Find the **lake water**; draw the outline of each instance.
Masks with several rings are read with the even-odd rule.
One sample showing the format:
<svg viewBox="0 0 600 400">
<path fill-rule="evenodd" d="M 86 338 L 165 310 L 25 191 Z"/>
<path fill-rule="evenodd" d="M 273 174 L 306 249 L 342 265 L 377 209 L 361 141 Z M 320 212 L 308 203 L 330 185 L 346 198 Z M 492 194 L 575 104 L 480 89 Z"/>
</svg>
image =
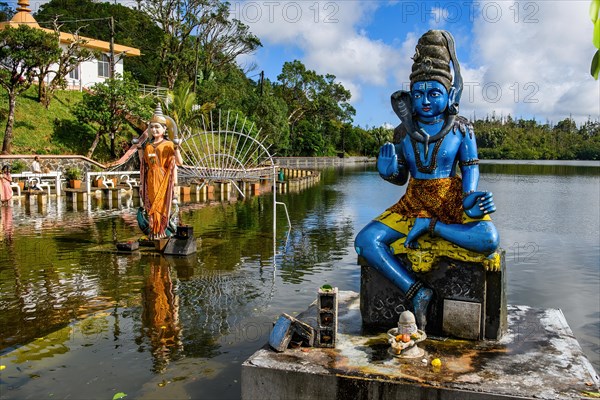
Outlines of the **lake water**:
<svg viewBox="0 0 600 400">
<path fill-rule="evenodd" d="M 327 282 L 344 290 L 359 291 L 360 274 L 352 239 L 361 228 L 399 198 L 404 190 L 380 180 L 372 165 L 323 170 L 321 183 L 300 193 L 278 196 L 290 212 L 292 230 L 287 234 L 287 220 L 280 208 L 275 256 L 272 238 L 272 199 L 270 195 L 220 203 L 194 203 L 183 205 L 182 217 L 203 240 L 198 253 L 186 260 L 146 255 L 124 255 L 101 251 L 113 242 L 139 236 L 132 206 L 113 210 L 97 204 L 89 211 L 70 211 L 66 204 L 51 200 L 44 209 L 19 205 L 3 209 L 0 251 L 0 364 L 5 367 L 0 374 L 1 399 L 73 398 L 110 399 L 119 391 L 140 399 L 239 399 L 241 363 L 266 342 L 273 322 L 282 312 L 297 314 L 316 298 L 316 289 Z M 482 164 L 480 188 L 493 191 L 498 210 L 493 217 L 506 253 L 509 303 L 544 308 L 560 308 L 597 372 L 600 368 L 600 164 L 557 165 L 508 163 L 503 165 Z"/>
</svg>

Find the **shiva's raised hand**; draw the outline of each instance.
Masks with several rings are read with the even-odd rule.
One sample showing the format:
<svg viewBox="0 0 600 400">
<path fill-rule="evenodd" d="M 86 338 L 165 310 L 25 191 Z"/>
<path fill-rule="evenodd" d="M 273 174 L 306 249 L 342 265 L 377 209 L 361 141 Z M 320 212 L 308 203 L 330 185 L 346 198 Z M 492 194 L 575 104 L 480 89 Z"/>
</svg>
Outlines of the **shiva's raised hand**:
<svg viewBox="0 0 600 400">
<path fill-rule="evenodd" d="M 395 145 L 391 143 L 387 142 L 380 149 L 379 155 L 377 159 L 377 167 L 378 171 L 383 178 L 389 178 L 398 172 L 398 157 L 396 151 Z"/>
</svg>

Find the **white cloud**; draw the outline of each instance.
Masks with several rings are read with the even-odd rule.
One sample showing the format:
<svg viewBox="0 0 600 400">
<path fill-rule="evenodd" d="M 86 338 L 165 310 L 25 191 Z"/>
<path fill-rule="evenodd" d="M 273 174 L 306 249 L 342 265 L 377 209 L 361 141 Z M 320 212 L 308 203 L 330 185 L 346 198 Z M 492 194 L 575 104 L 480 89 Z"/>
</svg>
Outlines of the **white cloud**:
<svg viewBox="0 0 600 400">
<path fill-rule="evenodd" d="M 593 26 L 588 17 L 588 1 L 563 1 L 559 2 L 488 2 L 502 12 L 492 19 L 483 12 L 478 13 L 473 28 L 473 62 L 479 62 L 478 69 L 464 72 L 468 79 L 480 84 L 473 102 L 468 108 L 488 113 L 494 111 L 519 117 L 535 117 L 543 121 L 547 119 L 556 121 L 570 115 L 579 121 L 585 120 L 590 115 L 597 118 L 600 113 L 599 85 L 589 74 L 589 67 L 594 50 L 591 40 Z M 489 3 L 483 2 L 481 11 Z"/>
<path fill-rule="evenodd" d="M 464 82 L 464 88 L 461 104 L 461 115 L 481 117 L 494 113 L 498 116 L 510 114 L 514 117 L 535 118 L 543 122 L 547 120 L 556 122 L 570 116 L 579 122 L 600 116 L 600 84 L 589 75 L 589 66 L 595 49 L 591 43 L 592 27 L 587 11 L 589 3 L 582 1 L 542 2 L 509 2 L 483 1 L 468 11 L 473 22 L 472 35 L 464 37 L 459 26 L 448 23 L 456 13 L 443 8 L 424 8 L 429 26 L 435 29 L 447 29 L 453 33 L 457 42 L 457 49 L 462 50 L 464 46 L 470 46 L 470 60 L 461 60 L 461 70 Z M 406 57 L 397 66 L 395 76 L 397 85 L 407 88 L 412 60 Z M 401 54 L 411 54 L 422 31 L 407 34 L 402 46 Z"/>
<path fill-rule="evenodd" d="M 298 46 L 303 52 L 302 62 L 308 67 L 321 74 L 331 73 L 352 93 L 352 102 L 359 101 L 362 85 L 383 85 L 387 83 L 388 74 L 393 68 L 397 53 L 391 46 L 381 41 L 371 39 L 360 29 L 360 25 L 368 21 L 379 5 L 375 2 L 299 2 L 295 1 L 265 2 L 246 1 L 232 4 L 232 14 L 250 26 L 251 31 L 262 39 L 265 46 L 278 45 Z"/>
<path fill-rule="evenodd" d="M 430 29 L 443 29 L 444 26 L 450 15 L 448 9 L 439 7 L 433 7 L 429 12 L 430 19 L 429 24 Z"/>
<path fill-rule="evenodd" d="M 412 58 L 415 52 L 415 47 L 422 32 L 411 32 L 407 34 L 405 39 L 400 46 L 400 48 L 396 55 L 397 63 L 394 73 L 395 82 L 394 82 L 396 89 L 394 90 L 401 89 L 408 90 L 410 81 L 409 78 L 411 71 L 413 62 Z"/>
<path fill-rule="evenodd" d="M 387 45 L 381 42 L 373 41 L 366 37 L 358 34 L 337 43 L 332 47 L 320 47 L 322 46 L 307 47 L 308 53 L 305 60 L 307 64 L 320 71 L 330 71 L 341 79 L 350 79 L 376 85 L 381 85 L 386 84 L 387 72 L 394 55 L 392 49 Z"/>
<path fill-rule="evenodd" d="M 447 29 L 455 35 L 457 50 L 469 50 L 470 56 L 467 60 L 461 60 L 461 71 L 465 85 L 461 102 L 461 114 L 470 117 L 484 117 L 492 114 L 537 119 L 542 122 L 548 120 L 555 123 L 569 116 L 581 123 L 589 118 L 597 119 L 600 114 L 600 82 L 594 81 L 589 72 L 591 58 L 595 51 L 591 41 L 593 26 L 588 17 L 588 2 L 581 1 L 533 2 L 509 2 L 483 1 L 474 4 L 473 8 L 461 10 L 473 21 L 472 34 L 465 36 L 464 27 L 451 23 L 458 13 L 454 10 L 423 6 L 420 10 L 421 23 L 426 22 L 432 29 Z M 397 87 L 407 89 L 412 62 L 408 55 L 412 55 L 418 39 L 424 32 L 415 25 L 415 31 L 407 34 L 398 53 L 403 55 L 395 66 L 395 83 Z"/>
</svg>

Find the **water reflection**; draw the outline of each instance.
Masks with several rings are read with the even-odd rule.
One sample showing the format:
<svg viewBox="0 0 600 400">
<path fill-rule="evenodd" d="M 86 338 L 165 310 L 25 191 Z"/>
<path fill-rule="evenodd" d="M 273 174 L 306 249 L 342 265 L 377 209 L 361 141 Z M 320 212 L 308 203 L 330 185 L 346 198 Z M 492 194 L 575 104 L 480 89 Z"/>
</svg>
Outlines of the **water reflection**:
<svg viewBox="0 0 600 400">
<path fill-rule="evenodd" d="M 525 182 L 532 181 L 531 176 L 539 175 L 554 176 L 600 176 L 600 163 L 592 161 L 588 161 L 565 163 L 556 162 L 550 163 L 538 161 L 506 161 L 501 163 L 495 162 L 482 162 L 480 165 L 480 172 L 485 175 L 482 176 L 483 181 L 498 181 L 504 179 L 506 175 L 512 175 L 515 180 L 522 180 Z M 503 177 L 496 175 L 503 175 Z"/>
<path fill-rule="evenodd" d="M 171 268 L 167 260 L 162 256 L 149 258 L 149 272 L 145 280 L 145 284 L 142 290 L 142 334 L 149 339 L 152 354 L 154 359 L 153 366 L 153 371 L 159 373 L 164 371 L 170 361 L 178 359 L 182 355 L 183 345 L 181 337 L 181 327 L 179 317 L 179 296 L 175 294 L 177 290 L 171 278 Z M 141 346 L 140 351 L 145 350 Z"/>
<path fill-rule="evenodd" d="M 13 226 L 13 206 L 0 206 L 0 242 L 6 241 L 8 243 L 12 242 Z"/>
<path fill-rule="evenodd" d="M 39 357 L 47 362 L 36 374 L 43 375 L 32 384 L 26 379 L 19 382 L 23 390 L 13 398 L 38 398 L 49 394 L 39 389 L 55 386 L 54 380 L 64 364 L 64 388 L 52 390 L 57 399 L 92 393 L 101 398 L 111 398 L 116 385 L 134 399 L 142 386 L 156 389 L 163 376 L 194 376 L 195 381 L 176 396 L 198 398 L 198 393 L 206 393 L 205 398 L 239 397 L 240 363 L 265 343 L 274 319 L 282 312 L 302 311 L 315 297 L 316 288 L 330 282 L 344 290 L 359 290 L 359 271 L 352 243 L 356 232 L 401 196 L 403 188 L 394 188 L 379 178 L 373 166 L 355 168 L 323 170 L 321 184 L 298 193 L 278 196 L 289 207 L 292 229 L 287 247 L 282 248 L 287 222 L 284 215 L 278 215 L 278 226 L 282 227 L 277 243 L 277 269 L 273 270 L 272 219 L 272 196 L 252 197 L 241 200 L 182 204 L 182 218 L 202 240 L 197 254 L 184 258 L 116 254 L 108 250 L 114 241 L 139 236 L 133 207 L 113 202 L 113 210 L 95 206 L 75 212 L 51 199 L 42 210 L 14 202 L 11 215 L 2 210 L 2 238 L 12 231 L 12 240 L 0 242 L 0 350 L 8 369 L 23 368 L 28 357 Z M 540 307 L 561 308 L 596 369 L 600 364 L 598 296 L 600 247 L 598 243 L 600 172 L 546 175 L 528 175 L 510 166 L 483 173 L 481 186 L 494 192 L 499 210 L 494 217 L 507 253 L 509 302 Z M 72 377 L 74 368 L 90 375 L 80 386 Z M 33 352 L 13 358 L 10 350 L 20 346 Z M 170 397 L 162 386 L 158 394 L 147 388 L 150 397 Z M 54 369 L 45 382 L 44 372 Z M 106 365 L 105 370 L 95 371 L 98 365 Z"/>
</svg>

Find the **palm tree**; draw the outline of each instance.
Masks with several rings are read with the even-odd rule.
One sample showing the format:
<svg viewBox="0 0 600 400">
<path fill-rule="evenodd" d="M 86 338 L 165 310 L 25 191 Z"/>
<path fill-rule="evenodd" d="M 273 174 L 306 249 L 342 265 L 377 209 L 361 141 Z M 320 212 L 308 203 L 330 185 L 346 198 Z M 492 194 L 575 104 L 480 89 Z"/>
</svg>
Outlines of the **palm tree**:
<svg viewBox="0 0 600 400">
<path fill-rule="evenodd" d="M 192 87 L 193 83 L 189 82 L 177 86 L 173 91 L 168 92 L 166 101 L 163 104 L 163 108 L 167 110 L 167 114 L 176 122 L 177 126 L 181 129 L 185 127 L 191 128 L 197 125 L 201 119 L 203 114 L 207 114 L 211 109 L 205 109 L 205 105 L 199 107 L 196 103 L 196 94 L 193 92 Z"/>
</svg>

